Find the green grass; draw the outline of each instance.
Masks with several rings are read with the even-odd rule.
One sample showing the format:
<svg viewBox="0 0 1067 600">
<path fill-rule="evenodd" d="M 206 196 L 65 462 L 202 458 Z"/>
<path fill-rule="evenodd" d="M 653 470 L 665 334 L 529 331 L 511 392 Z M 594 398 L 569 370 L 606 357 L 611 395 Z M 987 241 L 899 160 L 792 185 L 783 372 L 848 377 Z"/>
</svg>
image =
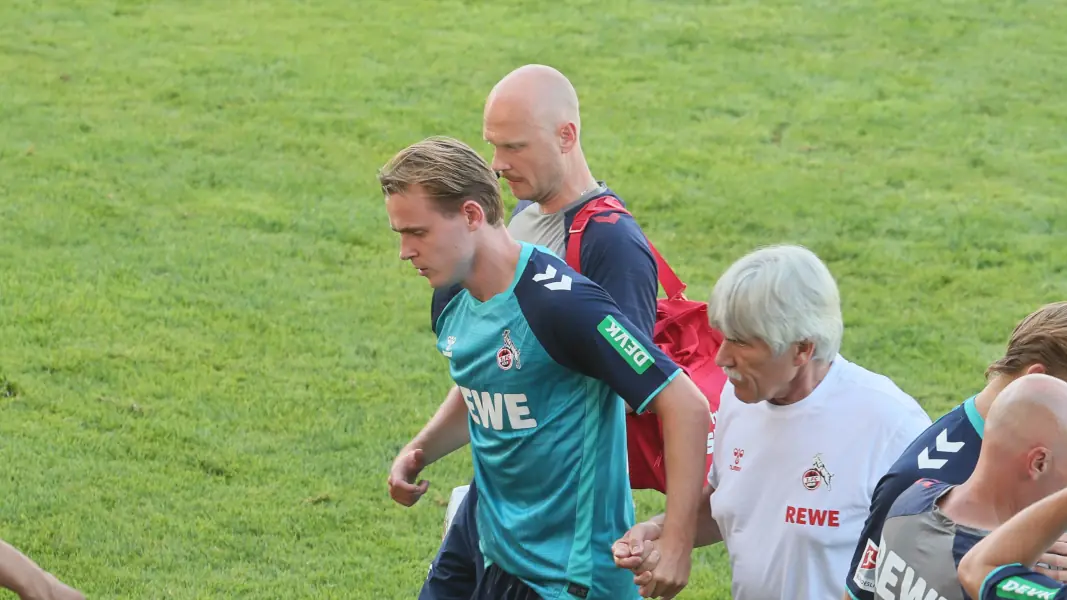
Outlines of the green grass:
<svg viewBox="0 0 1067 600">
<path fill-rule="evenodd" d="M 395 453 L 433 412 L 450 381 L 428 331 L 428 288 L 399 259 L 375 182 L 375 171 L 395 150 L 431 134 L 451 134 L 479 147 L 482 103 L 490 87 L 510 69 L 528 62 L 552 63 L 570 76 L 582 97 L 584 144 L 595 171 L 625 197 L 650 235 L 701 299 L 727 264 L 760 244 L 805 243 L 827 260 L 843 289 L 847 357 L 890 376 L 937 416 L 982 385 L 981 371 L 998 355 L 1014 323 L 1042 303 L 1067 297 L 1067 141 L 1066 6 L 1051 1 L 632 2 L 270 2 L 9 0 L 0 7 L 0 341 L 0 535 L 94 598 L 413 598 L 438 543 L 447 491 L 470 478 L 469 454 L 462 451 L 427 470 L 432 490 L 415 509 L 403 509 L 388 500 L 384 477 Z M 688 598 L 728 598 L 729 574 L 721 548 L 697 550 Z M 662 498 L 642 493 L 640 514 L 660 510 Z"/>
</svg>

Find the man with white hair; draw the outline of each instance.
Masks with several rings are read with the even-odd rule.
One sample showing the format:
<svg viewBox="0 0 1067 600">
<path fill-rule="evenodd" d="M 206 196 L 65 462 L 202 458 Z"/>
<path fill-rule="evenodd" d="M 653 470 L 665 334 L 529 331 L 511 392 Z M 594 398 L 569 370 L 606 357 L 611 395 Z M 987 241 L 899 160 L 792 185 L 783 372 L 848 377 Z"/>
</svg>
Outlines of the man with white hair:
<svg viewBox="0 0 1067 600">
<path fill-rule="evenodd" d="M 906 446 L 932 422 L 917 402 L 888 379 L 847 360 L 839 354 L 843 330 L 838 287 L 820 258 L 803 247 L 783 245 L 760 249 L 735 262 L 715 284 L 709 308 L 712 324 L 727 336 L 716 359 L 730 378 L 723 389 L 717 424 L 716 450 L 705 493 L 708 499 L 699 518 L 696 547 L 725 541 L 732 568 L 732 598 L 738 600 L 796 599 L 836 600 L 877 481 Z M 656 544 L 664 514 L 632 527 L 613 547 L 617 567 L 633 570 L 642 595 L 647 595 L 646 583 L 659 558 Z"/>
</svg>

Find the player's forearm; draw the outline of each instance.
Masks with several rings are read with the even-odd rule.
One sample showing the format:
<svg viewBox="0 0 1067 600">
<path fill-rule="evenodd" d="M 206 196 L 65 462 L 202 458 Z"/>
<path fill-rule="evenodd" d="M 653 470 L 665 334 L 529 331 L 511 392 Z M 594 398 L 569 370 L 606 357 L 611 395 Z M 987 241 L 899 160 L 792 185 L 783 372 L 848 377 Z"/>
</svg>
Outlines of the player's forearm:
<svg viewBox="0 0 1067 600">
<path fill-rule="evenodd" d="M 6 542 L 0 541 L 0 587 L 13 591 L 22 598 L 45 598 L 49 583 L 44 571 L 33 561 Z"/>
<path fill-rule="evenodd" d="M 712 545 L 722 541 L 722 536 L 717 523 L 712 517 L 711 506 L 712 488 L 706 485 L 703 491 L 701 505 L 698 515 L 694 545 L 696 547 L 700 547 Z"/>
<path fill-rule="evenodd" d="M 987 575 L 997 566 L 1019 563 L 1031 568 L 1038 559 L 1067 529 L 1067 489 L 1058 492 L 1030 506 L 1003 524 L 973 547 L 961 560 L 958 571 L 962 583 L 972 597 L 978 597 L 978 589 Z"/>
<path fill-rule="evenodd" d="M 706 460 L 706 444 L 710 418 L 707 401 L 693 382 L 681 374 L 668 385 L 655 401 L 653 407 L 663 424 L 667 486 L 666 512 L 663 524 L 663 537 L 684 539 L 688 545 L 693 542 L 703 496 Z"/>
<path fill-rule="evenodd" d="M 435 414 L 405 448 L 405 450 L 422 449 L 424 462 L 427 466 L 469 443 L 469 432 L 467 424 L 468 411 L 458 388 L 454 385 Z"/>
<path fill-rule="evenodd" d="M 697 525 L 704 483 L 706 460 L 706 446 L 710 417 L 707 401 L 692 381 L 680 374 L 664 391 L 655 403 L 655 409 L 663 424 L 667 483 L 666 517 L 663 524 L 663 537 L 679 537 L 691 542 Z"/>
</svg>

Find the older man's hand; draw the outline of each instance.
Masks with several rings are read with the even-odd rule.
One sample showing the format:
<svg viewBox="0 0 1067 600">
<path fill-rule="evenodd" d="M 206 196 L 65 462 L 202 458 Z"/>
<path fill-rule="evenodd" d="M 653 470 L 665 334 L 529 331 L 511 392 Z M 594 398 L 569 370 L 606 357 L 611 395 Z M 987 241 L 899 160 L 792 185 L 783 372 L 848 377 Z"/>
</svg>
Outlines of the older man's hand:
<svg viewBox="0 0 1067 600">
<path fill-rule="evenodd" d="M 1067 583 L 1067 534 L 1064 534 L 1050 547 L 1046 553 L 1041 555 L 1035 566 L 1034 570 L 1062 583 Z"/>
</svg>

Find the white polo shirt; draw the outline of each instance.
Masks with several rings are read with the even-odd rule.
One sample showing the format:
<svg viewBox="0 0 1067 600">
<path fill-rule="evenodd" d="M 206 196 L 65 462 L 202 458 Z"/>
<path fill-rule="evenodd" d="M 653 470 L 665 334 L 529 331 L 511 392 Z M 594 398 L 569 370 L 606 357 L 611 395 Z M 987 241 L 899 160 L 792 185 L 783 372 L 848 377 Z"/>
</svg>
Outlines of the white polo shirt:
<svg viewBox="0 0 1067 600">
<path fill-rule="evenodd" d="M 729 380 L 723 388 L 717 420 L 714 458 L 708 481 L 715 490 L 711 500 L 712 516 L 719 526 L 731 561 L 733 600 L 840 600 L 855 545 L 867 516 L 876 484 L 911 441 L 932 424 L 922 407 L 887 378 L 837 356 L 824 379 L 806 399 L 783 407 L 764 402 L 751 405 L 739 401 Z"/>
</svg>

